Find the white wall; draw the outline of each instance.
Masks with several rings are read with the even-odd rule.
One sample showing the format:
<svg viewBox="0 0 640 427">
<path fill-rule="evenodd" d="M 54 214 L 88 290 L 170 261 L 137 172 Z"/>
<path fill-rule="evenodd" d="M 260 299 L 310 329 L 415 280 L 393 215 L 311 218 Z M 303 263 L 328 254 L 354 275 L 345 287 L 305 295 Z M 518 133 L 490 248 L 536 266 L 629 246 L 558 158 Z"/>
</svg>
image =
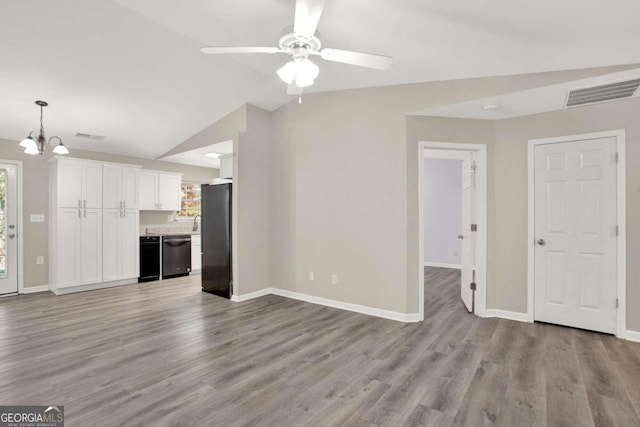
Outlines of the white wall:
<svg viewBox="0 0 640 427">
<path fill-rule="evenodd" d="M 461 231 L 461 160 L 445 159 L 428 159 L 424 159 L 423 182 L 424 224 L 424 259 L 425 263 L 460 265 L 460 256 L 461 242 L 457 237 Z"/>
</svg>

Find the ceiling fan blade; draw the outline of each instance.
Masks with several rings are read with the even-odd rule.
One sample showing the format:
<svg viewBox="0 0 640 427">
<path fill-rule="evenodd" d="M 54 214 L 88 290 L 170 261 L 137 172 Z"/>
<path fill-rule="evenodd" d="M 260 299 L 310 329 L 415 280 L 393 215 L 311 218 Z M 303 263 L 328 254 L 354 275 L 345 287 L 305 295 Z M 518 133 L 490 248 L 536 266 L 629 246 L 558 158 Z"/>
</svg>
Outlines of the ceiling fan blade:
<svg viewBox="0 0 640 427">
<path fill-rule="evenodd" d="M 283 52 L 280 48 L 274 47 L 201 47 L 201 52 L 205 54 L 224 54 L 247 53 L 276 53 Z"/>
<path fill-rule="evenodd" d="M 315 32 L 325 4 L 325 0 L 296 0 L 294 26 L 294 32 L 299 35 L 306 37 L 312 37 Z"/>
<path fill-rule="evenodd" d="M 294 84 L 289 84 L 287 88 L 287 95 L 294 96 L 295 96 L 299 95 L 303 93 L 303 88 L 301 88 L 297 86 Z"/>
<path fill-rule="evenodd" d="M 336 49 L 325 48 L 320 52 L 320 56 L 324 59 L 328 61 L 338 62 L 369 68 L 380 70 L 387 70 L 393 65 L 393 58 L 386 56 Z"/>
</svg>

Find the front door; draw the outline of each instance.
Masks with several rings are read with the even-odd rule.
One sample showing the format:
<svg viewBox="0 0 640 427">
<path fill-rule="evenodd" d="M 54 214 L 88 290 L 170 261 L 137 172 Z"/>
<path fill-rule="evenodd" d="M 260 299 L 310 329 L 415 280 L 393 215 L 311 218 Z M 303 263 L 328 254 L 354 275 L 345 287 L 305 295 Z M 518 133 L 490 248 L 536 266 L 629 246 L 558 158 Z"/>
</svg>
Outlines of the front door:
<svg viewBox="0 0 640 427">
<path fill-rule="evenodd" d="M 17 165 L 5 164 L 0 163 L 0 294 L 6 294 L 17 293 L 18 289 L 18 254 L 17 205 Z"/>
<path fill-rule="evenodd" d="M 553 144 L 538 145 L 534 149 L 534 226 L 535 230 L 534 273 L 535 298 L 534 316 L 535 320 L 614 334 L 616 325 L 616 204 L 616 138 L 610 137 Z"/>
<path fill-rule="evenodd" d="M 474 221 L 475 205 L 475 165 L 472 152 L 468 152 L 462 162 L 461 172 L 462 176 L 461 205 L 461 233 L 458 237 L 461 241 L 461 298 L 469 312 L 473 312 L 473 292 L 471 289 L 471 283 L 474 282 L 474 271 L 475 267 L 474 252 L 475 244 L 474 240 L 475 234 L 471 229 L 471 226 Z"/>
</svg>

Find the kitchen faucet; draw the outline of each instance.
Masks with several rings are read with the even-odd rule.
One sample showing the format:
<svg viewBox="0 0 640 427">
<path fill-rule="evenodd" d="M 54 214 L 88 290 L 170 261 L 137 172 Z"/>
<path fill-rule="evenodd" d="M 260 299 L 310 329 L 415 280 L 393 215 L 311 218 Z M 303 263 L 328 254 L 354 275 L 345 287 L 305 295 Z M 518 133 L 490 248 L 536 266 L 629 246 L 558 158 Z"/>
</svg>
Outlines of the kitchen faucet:
<svg viewBox="0 0 640 427">
<path fill-rule="evenodd" d="M 202 216 L 199 214 L 194 217 L 194 221 L 192 230 L 195 232 L 196 231 L 198 231 L 198 227 L 197 218 Z"/>
</svg>

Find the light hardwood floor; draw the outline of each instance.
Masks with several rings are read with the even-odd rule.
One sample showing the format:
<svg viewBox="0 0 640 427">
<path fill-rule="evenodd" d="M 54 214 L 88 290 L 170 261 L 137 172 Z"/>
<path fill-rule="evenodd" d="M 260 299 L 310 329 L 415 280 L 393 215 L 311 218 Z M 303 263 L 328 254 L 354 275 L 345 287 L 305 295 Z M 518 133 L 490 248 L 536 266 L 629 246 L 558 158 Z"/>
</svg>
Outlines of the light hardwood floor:
<svg viewBox="0 0 640 427">
<path fill-rule="evenodd" d="M 399 426 L 403 425 L 456 426 L 500 425 L 505 426 L 640 426 L 640 345 L 605 335 L 544 324 L 528 324 L 496 319 L 480 319 L 468 314 L 459 300 L 458 271 L 430 268 L 426 272 L 426 320 L 419 324 L 404 324 L 273 296 L 235 303 L 200 292 L 197 277 L 116 288 L 56 297 L 50 294 L 36 294 L 0 299 L 0 404 L 64 404 L 67 426 L 182 425 L 223 426 Z"/>
</svg>

